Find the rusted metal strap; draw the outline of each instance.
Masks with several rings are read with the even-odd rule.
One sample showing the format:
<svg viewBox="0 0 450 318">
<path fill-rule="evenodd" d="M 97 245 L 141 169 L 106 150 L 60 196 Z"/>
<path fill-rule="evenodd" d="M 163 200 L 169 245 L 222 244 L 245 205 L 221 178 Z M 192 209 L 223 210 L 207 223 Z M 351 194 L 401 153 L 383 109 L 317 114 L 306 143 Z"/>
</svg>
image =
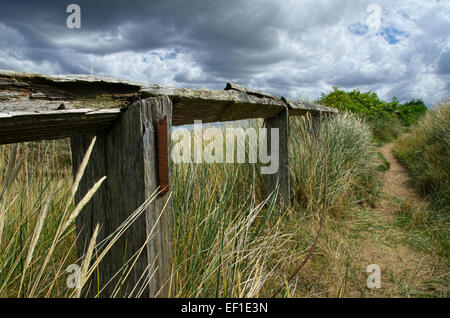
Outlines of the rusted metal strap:
<svg viewBox="0 0 450 318">
<path fill-rule="evenodd" d="M 160 189 L 160 194 L 166 194 L 169 190 L 169 169 L 168 146 L 168 135 L 167 116 L 162 117 L 164 118 L 155 117 L 156 127 L 157 158 L 158 164 L 158 181 Z"/>
</svg>

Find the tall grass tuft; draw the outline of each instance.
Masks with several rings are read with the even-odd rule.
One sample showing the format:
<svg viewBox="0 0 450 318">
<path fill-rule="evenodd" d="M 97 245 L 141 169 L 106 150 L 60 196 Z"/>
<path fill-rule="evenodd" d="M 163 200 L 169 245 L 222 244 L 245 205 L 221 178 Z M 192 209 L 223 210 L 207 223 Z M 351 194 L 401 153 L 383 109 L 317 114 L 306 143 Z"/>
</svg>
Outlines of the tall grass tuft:
<svg viewBox="0 0 450 318">
<path fill-rule="evenodd" d="M 291 119 L 291 131 L 290 136 L 291 140 L 291 168 L 292 184 L 295 196 L 295 202 L 301 206 L 306 211 L 317 211 L 321 205 L 323 189 L 324 171 L 324 160 L 323 151 L 325 146 L 328 154 L 328 207 L 329 213 L 336 216 L 341 216 L 346 213 L 353 202 L 364 202 L 373 203 L 377 193 L 377 176 L 375 159 L 376 155 L 376 149 L 373 145 L 369 127 L 356 115 L 349 113 L 342 113 L 333 118 L 323 119 L 320 125 L 309 116 Z"/>
<path fill-rule="evenodd" d="M 98 225 L 94 233 L 86 253 L 78 259 L 75 244 L 74 221 L 102 184 L 106 176 L 97 181 L 77 205 L 73 204 L 74 195 L 89 159 L 90 154 L 95 142 L 95 137 L 84 158 L 83 162 L 72 184 L 72 170 L 67 161 L 61 159 L 70 154 L 67 142 L 46 142 L 7 146 L 1 146 L 0 153 L 0 183 L 1 187 L 0 216 L 0 297 L 81 297 L 83 286 L 95 272 L 96 267 L 120 236 L 154 198 L 155 194 L 149 198 L 135 211 L 130 211 L 130 217 L 108 238 L 102 242 L 97 242 Z M 66 270 L 71 264 L 80 264 L 80 277 L 81 288 L 69 289 L 67 283 L 68 274 Z M 94 260 L 93 255 L 97 253 L 101 255 Z"/>
<path fill-rule="evenodd" d="M 267 197 L 264 191 L 264 176 L 260 174 L 257 164 L 238 164 L 215 163 L 211 164 L 173 164 L 174 200 L 174 228 L 173 232 L 174 246 L 173 294 L 177 297 L 257 297 L 263 295 L 267 296 L 266 281 L 276 275 L 274 271 L 279 261 L 273 256 L 287 253 L 286 245 L 291 234 L 283 231 L 283 210 L 279 210 L 275 204 L 277 192 Z M 249 126 L 257 126 L 259 123 L 253 122 Z M 242 124 L 246 129 L 250 124 Z M 248 158 L 248 147 L 246 157 Z"/>
<path fill-rule="evenodd" d="M 446 101 L 440 105 L 437 109 L 431 110 L 411 129 L 410 133 L 402 136 L 397 140 L 394 146 L 394 151 L 399 160 L 407 167 L 410 173 L 413 185 L 424 195 L 430 198 L 434 208 L 449 211 L 450 203 L 450 101 Z"/>
<path fill-rule="evenodd" d="M 51 297 L 69 294 L 65 284 L 65 269 L 68 264 L 76 262 L 76 251 L 74 247 L 75 236 L 72 225 L 62 228 L 67 219 L 62 211 L 71 205 L 69 201 L 71 180 L 71 168 L 66 164 L 64 159 L 69 155 L 67 145 L 60 142 L 42 142 L 5 146 L 1 146 L 0 153 L 0 256 L 0 297 Z"/>
</svg>

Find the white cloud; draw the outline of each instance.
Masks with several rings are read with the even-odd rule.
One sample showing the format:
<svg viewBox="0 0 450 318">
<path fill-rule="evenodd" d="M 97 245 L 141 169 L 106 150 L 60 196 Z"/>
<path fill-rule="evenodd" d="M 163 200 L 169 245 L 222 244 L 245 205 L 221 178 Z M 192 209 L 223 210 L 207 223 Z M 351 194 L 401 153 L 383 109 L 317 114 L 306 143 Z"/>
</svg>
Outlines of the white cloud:
<svg viewBox="0 0 450 318">
<path fill-rule="evenodd" d="M 187 7 L 184 2 L 173 2 L 170 6 L 158 5 L 147 10 L 148 2 L 141 2 L 136 12 L 127 7 L 128 15 L 119 15 L 114 11 L 112 16 L 121 18 L 114 27 L 95 20 L 82 24 L 86 29 L 79 31 L 44 32 L 38 30 L 52 30 L 48 24 L 36 29 L 6 22 L 0 25 L 0 67 L 46 73 L 64 72 L 89 73 L 92 65 L 95 74 L 106 75 L 173 86 L 223 88 L 226 81 L 235 81 L 254 88 L 292 97 L 305 96 L 315 99 L 336 85 L 347 90 L 356 88 L 376 91 L 381 98 L 390 99 L 395 95 L 401 99 L 422 98 L 430 105 L 450 97 L 449 75 L 445 73 L 446 52 L 450 52 L 450 1 L 419 1 L 407 0 L 397 1 L 379 0 L 352 1 L 298 0 L 283 1 L 268 0 L 261 2 L 228 2 L 226 6 L 193 2 Z M 367 27 L 367 6 L 374 3 L 381 7 L 381 29 L 374 30 Z M 89 6 L 81 4 L 84 13 L 89 12 Z"/>
<path fill-rule="evenodd" d="M 0 69 L 9 69 L 40 73 L 56 73 L 61 71 L 58 64 L 47 60 L 43 61 L 36 61 L 27 58 L 26 49 L 27 51 L 26 42 L 27 42 L 23 35 L 16 30 L 1 23 L 0 24 L 0 47 L 2 48 L 0 51 Z"/>
</svg>

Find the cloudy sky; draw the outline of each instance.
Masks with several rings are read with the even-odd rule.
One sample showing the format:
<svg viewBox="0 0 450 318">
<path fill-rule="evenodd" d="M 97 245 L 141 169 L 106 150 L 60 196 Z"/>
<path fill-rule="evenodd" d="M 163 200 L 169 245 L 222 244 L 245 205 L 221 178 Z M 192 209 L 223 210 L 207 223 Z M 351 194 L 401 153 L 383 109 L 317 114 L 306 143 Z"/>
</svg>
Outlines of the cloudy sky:
<svg viewBox="0 0 450 318">
<path fill-rule="evenodd" d="M 318 98 L 322 92 L 328 93 L 334 85 L 346 90 L 357 88 L 363 91 L 373 90 L 386 100 L 396 96 L 401 100 L 421 98 L 431 107 L 450 96 L 450 1 L 446 0 L 361 0 L 232 0 L 222 1 L 202 0 L 70 1 L 6 1 L 0 0 L 0 69 L 56 74 L 65 73 L 106 75 L 127 79 L 180 87 L 205 87 L 223 89 L 226 82 L 230 81 L 288 97 Z M 81 28 L 68 28 L 66 23 L 70 13 L 65 12 L 70 3 L 77 3 L 81 9 Z"/>
</svg>

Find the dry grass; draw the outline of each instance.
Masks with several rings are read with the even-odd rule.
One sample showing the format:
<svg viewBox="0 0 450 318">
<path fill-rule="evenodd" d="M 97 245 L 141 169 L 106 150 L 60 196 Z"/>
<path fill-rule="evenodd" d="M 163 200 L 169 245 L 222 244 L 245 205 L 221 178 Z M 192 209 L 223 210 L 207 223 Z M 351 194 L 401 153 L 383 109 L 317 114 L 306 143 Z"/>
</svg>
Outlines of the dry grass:
<svg viewBox="0 0 450 318">
<path fill-rule="evenodd" d="M 1 153 L 0 167 L 6 167 L 0 180 L 2 197 L 0 204 L 0 248 L 2 257 L 0 261 L 0 297 L 79 297 L 82 289 L 68 289 L 66 285 L 67 274 L 65 270 L 71 264 L 79 263 L 81 267 L 81 287 L 89 280 L 96 267 L 120 236 L 155 197 L 155 193 L 139 208 L 131 214 L 129 219 L 104 243 L 106 247 L 100 249 L 96 241 L 98 226 L 91 240 L 86 254 L 77 260 L 75 246 L 74 221 L 83 208 L 90 200 L 105 179 L 104 177 L 97 181 L 77 205 L 73 205 L 74 196 L 95 142 L 94 138 L 72 183 L 70 173 L 66 170 L 72 170 L 66 165 L 60 166 L 58 152 L 52 152 L 48 156 L 48 150 L 61 147 L 67 149 L 67 143 L 45 142 L 37 144 L 24 144 L 21 148 L 16 145 L 10 146 L 2 146 Z M 100 254 L 94 261 L 94 250 Z M 48 165 L 41 165 L 44 161 Z"/>
<path fill-rule="evenodd" d="M 450 100 L 443 103 L 433 110 L 428 111 L 424 117 L 411 129 L 410 133 L 403 136 L 396 141 L 394 149 L 397 157 L 409 169 L 412 184 L 424 195 L 429 198 L 434 208 L 440 210 L 447 215 L 450 210 Z"/>
<path fill-rule="evenodd" d="M 267 198 L 264 193 L 264 180 L 257 165 L 243 164 L 186 164 L 173 166 L 174 225 L 174 266 L 171 284 L 172 295 L 176 297 L 268 297 L 282 285 L 281 297 L 373 297 L 448 296 L 448 258 L 446 252 L 428 234 L 438 235 L 439 226 L 432 222 L 424 223 L 426 214 L 407 201 L 391 201 L 398 206 L 390 219 L 372 210 L 379 202 L 379 164 L 369 131 L 365 123 L 351 115 L 341 115 L 331 122 L 322 124 L 319 140 L 314 136 L 310 119 L 304 118 L 292 123 L 291 136 L 291 165 L 292 189 L 295 196 L 289 210 L 281 210 L 274 204 L 276 193 Z M 94 235 L 87 254 L 77 260 L 73 219 L 82 210 L 73 205 L 72 200 L 76 185 L 72 180 L 68 141 L 23 144 L 17 150 L 10 146 L 0 146 L 0 182 L 2 197 L 0 203 L 0 297 L 78 297 L 79 293 L 66 287 L 67 265 L 75 263 L 81 264 L 82 281 L 87 283 L 89 275 L 95 275 L 95 267 L 111 246 L 139 215 L 153 198 L 148 199 L 116 232 L 113 238 L 100 247 Z M 307 254 L 319 227 L 319 213 L 323 200 L 323 158 L 319 155 L 325 143 L 329 152 L 329 205 L 323 231 L 313 256 L 293 281 L 286 281 Z M 366 266 L 374 262 L 382 267 L 382 289 L 373 291 L 366 288 Z M 138 285 L 131 296 L 139 296 L 144 287 Z M 117 287 L 112 296 L 119 296 Z"/>
</svg>

